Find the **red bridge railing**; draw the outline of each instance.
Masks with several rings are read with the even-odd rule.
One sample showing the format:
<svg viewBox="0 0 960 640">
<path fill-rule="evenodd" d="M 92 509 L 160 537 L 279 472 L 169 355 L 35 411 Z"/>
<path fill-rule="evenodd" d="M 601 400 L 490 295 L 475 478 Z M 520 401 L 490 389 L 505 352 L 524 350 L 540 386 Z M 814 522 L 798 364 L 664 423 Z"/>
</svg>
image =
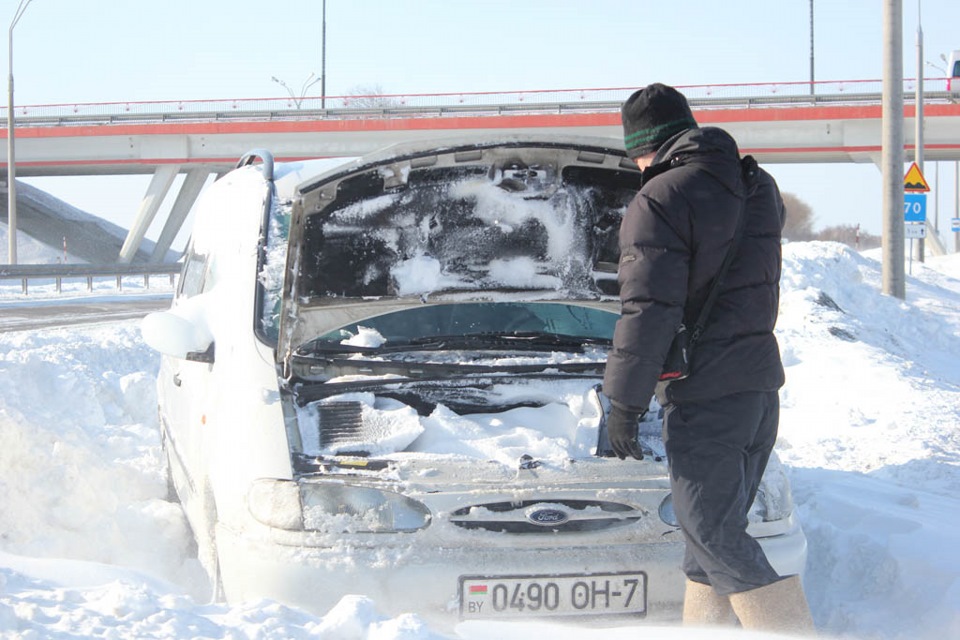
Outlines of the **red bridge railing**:
<svg viewBox="0 0 960 640">
<path fill-rule="evenodd" d="M 542 112 L 607 111 L 616 109 L 636 88 L 608 88 L 442 93 L 291 97 L 49 104 L 14 106 L 16 123 L 31 126 L 67 126 L 74 124 L 165 121 L 169 120 L 342 118 L 461 114 L 465 113 L 494 115 L 519 111 Z M 766 108 L 815 104 L 880 103 L 882 80 L 835 81 L 694 85 L 678 86 L 695 108 Z M 954 78 L 951 93 L 949 78 L 924 78 L 924 99 L 933 102 L 957 102 L 960 97 L 960 81 Z M 913 102 L 917 79 L 906 79 L 903 86 L 905 103 Z M 7 107 L 0 107 L 0 118 L 6 122 Z"/>
</svg>

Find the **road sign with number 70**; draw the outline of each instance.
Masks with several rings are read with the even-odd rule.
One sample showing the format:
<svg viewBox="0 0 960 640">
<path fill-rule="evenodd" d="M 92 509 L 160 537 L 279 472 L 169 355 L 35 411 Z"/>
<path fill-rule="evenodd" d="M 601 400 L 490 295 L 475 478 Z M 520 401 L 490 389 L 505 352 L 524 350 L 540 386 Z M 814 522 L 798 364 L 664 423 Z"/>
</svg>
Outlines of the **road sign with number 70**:
<svg viewBox="0 0 960 640">
<path fill-rule="evenodd" d="M 925 193 L 904 193 L 904 222 L 925 222 L 926 218 L 926 199 L 927 197 Z"/>
</svg>

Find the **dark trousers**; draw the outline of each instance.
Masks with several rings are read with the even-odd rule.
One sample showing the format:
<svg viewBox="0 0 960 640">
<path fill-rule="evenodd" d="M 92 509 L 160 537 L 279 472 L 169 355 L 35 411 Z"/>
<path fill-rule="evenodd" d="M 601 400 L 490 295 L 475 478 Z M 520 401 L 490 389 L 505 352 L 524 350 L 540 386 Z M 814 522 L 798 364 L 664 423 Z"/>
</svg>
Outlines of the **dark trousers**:
<svg viewBox="0 0 960 640">
<path fill-rule="evenodd" d="M 712 585 L 718 594 L 727 595 L 761 587 L 777 581 L 781 578 L 771 566 L 756 540 L 746 532 L 748 511 L 756 495 L 759 483 L 776 440 L 779 420 L 779 397 L 776 391 L 739 393 L 712 400 L 671 405 L 665 408 L 663 432 L 669 464 L 675 513 L 685 538 L 686 548 L 682 569 L 689 579 L 699 583 Z"/>
</svg>

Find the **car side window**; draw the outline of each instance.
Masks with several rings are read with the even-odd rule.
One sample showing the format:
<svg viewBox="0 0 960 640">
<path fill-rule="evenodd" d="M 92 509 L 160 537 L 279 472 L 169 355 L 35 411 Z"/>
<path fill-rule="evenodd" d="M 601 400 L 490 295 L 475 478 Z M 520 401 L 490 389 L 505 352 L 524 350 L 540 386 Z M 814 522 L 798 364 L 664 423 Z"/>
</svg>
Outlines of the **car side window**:
<svg viewBox="0 0 960 640">
<path fill-rule="evenodd" d="M 281 202 L 273 198 L 270 205 L 264 233 L 264 248 L 258 274 L 258 281 L 261 287 L 262 295 L 260 299 L 258 334 L 269 343 L 276 343 L 279 334 L 280 312 L 282 292 L 288 245 L 289 233 L 293 204 L 290 200 Z"/>
<path fill-rule="evenodd" d="M 186 258 L 183 274 L 180 281 L 180 286 L 177 297 L 188 298 L 197 295 L 202 292 L 205 278 L 207 261 L 207 256 L 190 251 Z"/>
</svg>

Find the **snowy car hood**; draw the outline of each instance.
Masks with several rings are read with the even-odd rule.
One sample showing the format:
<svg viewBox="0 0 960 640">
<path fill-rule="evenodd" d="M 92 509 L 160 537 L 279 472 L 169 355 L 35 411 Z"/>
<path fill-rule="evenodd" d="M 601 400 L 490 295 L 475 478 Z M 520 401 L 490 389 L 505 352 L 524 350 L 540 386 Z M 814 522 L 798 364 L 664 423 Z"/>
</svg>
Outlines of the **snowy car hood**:
<svg viewBox="0 0 960 640">
<path fill-rule="evenodd" d="M 401 145 L 365 157 L 300 184 L 291 215 L 277 354 L 281 362 L 306 341 L 373 316 L 424 305 L 471 301 L 568 301 L 578 305 L 615 307 L 617 300 L 616 266 L 619 256 L 617 234 L 623 211 L 639 187 L 639 171 L 623 152 L 620 141 L 606 138 L 487 136 Z"/>
</svg>

